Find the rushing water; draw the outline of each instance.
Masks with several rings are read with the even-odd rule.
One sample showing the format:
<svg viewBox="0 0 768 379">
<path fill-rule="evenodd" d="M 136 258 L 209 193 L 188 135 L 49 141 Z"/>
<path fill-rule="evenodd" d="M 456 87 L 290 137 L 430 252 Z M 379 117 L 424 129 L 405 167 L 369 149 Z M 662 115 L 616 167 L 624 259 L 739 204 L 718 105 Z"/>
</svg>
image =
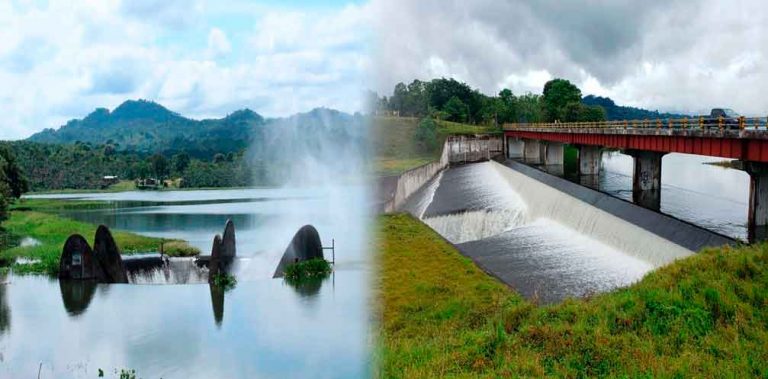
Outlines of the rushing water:
<svg viewBox="0 0 768 379">
<path fill-rule="evenodd" d="M 570 296 L 576 296 L 605 291 L 637 281 L 646 273 L 655 267 L 654 263 L 625 252 L 602 242 L 591 235 L 561 222 L 566 218 L 565 214 L 577 212 L 584 215 L 583 222 L 592 225 L 596 219 L 563 196 L 534 180 L 511 182 L 503 175 L 501 170 L 511 170 L 495 163 L 480 163 L 450 168 L 411 199 L 407 205 L 429 225 L 452 242 L 486 269 L 514 287 L 524 295 L 546 303 L 558 301 Z M 621 234 L 631 234 L 631 229 L 623 228 Z"/>
<path fill-rule="evenodd" d="M 214 235 L 222 232 L 227 217 L 235 221 L 239 262 L 235 271 L 237 286 L 226 294 L 204 283 L 180 285 L 89 285 L 81 283 L 63 283 L 46 277 L 9 275 L 0 279 L 0 318 L 0 378 L 35 377 L 40 369 L 40 378 L 94 378 L 101 368 L 111 376 L 115 369 L 135 369 L 141 378 L 287 377 L 363 377 L 369 374 L 367 302 L 369 267 L 365 250 L 367 224 L 351 221 L 343 206 L 321 189 L 246 189 L 215 191 L 137 192 L 52 196 L 56 198 L 103 200 L 107 206 L 83 210 L 62 210 L 66 216 L 151 236 L 186 239 L 208 253 Z M 284 249 L 300 225 L 315 224 L 325 245 L 336 239 L 336 262 L 334 275 L 322 282 L 297 288 L 270 277 Z M 349 187 L 341 189 L 344 199 L 364 198 L 364 188 Z"/>
</svg>

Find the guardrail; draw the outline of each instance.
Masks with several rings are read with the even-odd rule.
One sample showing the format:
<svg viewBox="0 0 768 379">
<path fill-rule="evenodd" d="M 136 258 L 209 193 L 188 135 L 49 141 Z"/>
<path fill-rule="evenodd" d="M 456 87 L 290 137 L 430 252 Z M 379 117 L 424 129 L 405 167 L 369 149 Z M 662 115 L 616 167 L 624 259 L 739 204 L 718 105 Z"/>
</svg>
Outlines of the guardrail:
<svg viewBox="0 0 768 379">
<path fill-rule="evenodd" d="M 533 123 L 506 123 L 502 126 L 505 130 L 525 128 L 555 128 L 559 129 L 578 128 L 644 129 L 656 128 L 657 129 L 718 129 L 722 130 L 729 129 L 766 129 L 768 125 L 768 117 L 756 117 L 748 118 L 743 116 L 738 118 L 708 118 L 702 117 L 675 119 L 655 119 L 585 122 L 575 122 Z"/>
</svg>

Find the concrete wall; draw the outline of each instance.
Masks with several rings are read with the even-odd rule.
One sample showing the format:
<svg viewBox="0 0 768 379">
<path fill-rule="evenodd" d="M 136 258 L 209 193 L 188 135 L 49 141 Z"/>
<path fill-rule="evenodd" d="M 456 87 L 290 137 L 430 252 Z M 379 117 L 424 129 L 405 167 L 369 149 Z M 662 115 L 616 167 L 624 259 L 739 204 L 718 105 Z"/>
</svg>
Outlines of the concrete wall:
<svg viewBox="0 0 768 379">
<path fill-rule="evenodd" d="M 423 165 L 407 171 L 396 177 L 382 178 L 380 182 L 380 190 L 385 191 L 383 204 L 379 204 L 379 212 L 390 213 L 400 209 L 407 199 L 443 170 L 451 164 L 460 164 L 490 160 L 496 156 L 503 153 L 503 138 L 499 136 L 463 136 L 449 136 L 443 146 L 441 156 L 437 161 Z"/>
<path fill-rule="evenodd" d="M 443 148 L 448 148 L 448 158 L 450 164 L 459 164 L 477 162 L 489 160 L 494 156 L 499 154 L 503 154 L 503 138 L 499 136 L 470 136 L 461 135 L 457 136 L 449 136 Z"/>
</svg>

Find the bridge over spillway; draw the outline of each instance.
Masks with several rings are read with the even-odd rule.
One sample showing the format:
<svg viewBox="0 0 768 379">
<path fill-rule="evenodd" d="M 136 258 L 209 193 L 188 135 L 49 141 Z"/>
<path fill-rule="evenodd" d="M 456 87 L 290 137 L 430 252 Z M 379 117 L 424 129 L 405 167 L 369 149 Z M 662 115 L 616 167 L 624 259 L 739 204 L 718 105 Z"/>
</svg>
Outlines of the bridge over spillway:
<svg viewBox="0 0 768 379">
<path fill-rule="evenodd" d="M 768 228 L 768 132 L 765 118 L 726 120 L 722 119 L 702 119 L 617 121 L 582 123 L 536 123 L 504 125 L 505 153 L 507 157 L 521 159 L 533 164 L 560 165 L 564 164 L 564 148 L 566 144 L 578 148 L 579 174 L 585 176 L 600 176 L 601 149 L 605 148 L 618 149 L 634 158 L 633 183 L 633 199 L 636 204 L 658 211 L 660 207 L 662 157 L 669 153 L 682 153 L 727 158 L 741 161 L 744 169 L 751 177 L 749 202 L 748 227 L 750 240 L 766 235 Z"/>
</svg>

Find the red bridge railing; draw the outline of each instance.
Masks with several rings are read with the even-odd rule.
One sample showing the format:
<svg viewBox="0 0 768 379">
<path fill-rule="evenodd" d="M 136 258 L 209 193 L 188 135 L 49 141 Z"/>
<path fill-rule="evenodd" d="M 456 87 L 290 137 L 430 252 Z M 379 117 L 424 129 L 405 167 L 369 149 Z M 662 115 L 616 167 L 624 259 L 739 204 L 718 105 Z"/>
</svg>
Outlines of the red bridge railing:
<svg viewBox="0 0 768 379">
<path fill-rule="evenodd" d="M 505 130 L 524 129 L 555 129 L 588 128 L 630 129 L 690 129 L 694 128 L 703 129 L 753 129 L 758 130 L 762 128 L 765 130 L 768 123 L 768 117 L 752 117 L 748 118 L 743 116 L 738 118 L 710 118 L 700 117 L 696 118 L 664 119 L 627 120 L 615 121 L 579 122 L 525 123 L 505 123 L 503 126 Z"/>
</svg>

